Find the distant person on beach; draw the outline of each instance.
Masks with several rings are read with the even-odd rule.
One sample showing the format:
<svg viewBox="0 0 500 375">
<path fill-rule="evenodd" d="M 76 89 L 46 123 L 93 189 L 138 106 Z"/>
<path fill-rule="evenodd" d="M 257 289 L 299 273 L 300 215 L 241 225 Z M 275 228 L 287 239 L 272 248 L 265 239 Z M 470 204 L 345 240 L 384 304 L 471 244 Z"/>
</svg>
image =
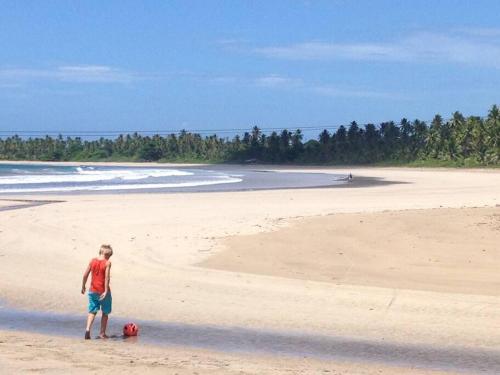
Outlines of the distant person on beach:
<svg viewBox="0 0 500 375">
<path fill-rule="evenodd" d="M 353 178 L 352 173 L 349 173 L 348 178 L 348 182 L 352 182 Z"/>
<path fill-rule="evenodd" d="M 83 276 L 81 293 L 85 295 L 87 281 L 90 273 L 92 275 L 88 297 L 89 301 L 88 306 L 88 314 L 85 335 L 85 339 L 91 339 L 90 332 L 97 313 L 100 309 L 102 312 L 100 333 L 99 338 L 107 338 L 106 331 L 109 315 L 112 309 L 112 299 L 110 287 L 110 276 L 111 262 L 109 260 L 113 253 L 111 245 L 101 245 L 98 257 L 91 260 Z"/>
</svg>

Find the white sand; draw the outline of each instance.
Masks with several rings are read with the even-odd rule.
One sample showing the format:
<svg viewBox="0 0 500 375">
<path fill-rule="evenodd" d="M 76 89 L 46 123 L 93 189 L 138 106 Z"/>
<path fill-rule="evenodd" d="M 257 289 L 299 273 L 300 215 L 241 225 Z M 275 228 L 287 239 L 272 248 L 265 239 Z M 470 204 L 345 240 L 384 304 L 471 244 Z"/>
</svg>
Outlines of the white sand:
<svg viewBox="0 0 500 375">
<path fill-rule="evenodd" d="M 115 249 L 112 279 L 114 314 L 127 317 L 193 323 L 284 329 L 407 343 L 446 345 L 456 343 L 470 347 L 496 348 L 500 338 L 497 313 L 500 307 L 500 299 L 487 291 L 464 294 L 427 288 L 420 290 L 389 284 L 382 286 L 359 283 L 335 283 L 252 273 L 195 267 L 220 248 L 221 240 L 229 236 L 253 234 L 285 227 L 298 218 L 339 213 L 362 213 L 414 209 L 476 207 L 496 207 L 500 202 L 500 170 L 430 170 L 387 168 L 360 168 L 352 170 L 354 176 L 369 176 L 403 183 L 384 186 L 350 189 L 328 189 L 184 194 L 63 196 L 66 202 L 0 213 L 0 297 L 18 307 L 85 313 L 85 298 L 79 294 L 81 275 L 89 259 L 94 256 L 100 243 L 111 243 Z M 346 173 L 346 170 L 327 169 L 332 173 Z M 398 213 L 393 213 L 393 220 L 398 222 Z M 10 360 L 9 366 L 18 366 Z"/>
</svg>

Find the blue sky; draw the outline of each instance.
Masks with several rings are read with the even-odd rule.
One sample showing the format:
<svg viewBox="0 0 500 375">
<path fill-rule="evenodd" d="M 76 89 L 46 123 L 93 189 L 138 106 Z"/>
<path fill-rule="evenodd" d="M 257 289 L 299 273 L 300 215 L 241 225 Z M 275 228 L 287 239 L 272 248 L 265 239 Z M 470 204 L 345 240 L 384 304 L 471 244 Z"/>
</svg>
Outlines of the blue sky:
<svg viewBox="0 0 500 375">
<path fill-rule="evenodd" d="M 277 127 L 332 126 L 356 120 L 361 123 L 408 118 L 431 119 L 436 112 L 448 117 L 455 109 L 467 115 L 485 114 L 491 105 L 500 102 L 500 1 L 350 0 L 310 1 L 189 1 L 0 1 L 0 130 L 61 130 L 66 132 L 128 130 L 173 130 L 185 128 L 189 130 L 247 128 L 256 125 L 266 128 Z"/>
</svg>

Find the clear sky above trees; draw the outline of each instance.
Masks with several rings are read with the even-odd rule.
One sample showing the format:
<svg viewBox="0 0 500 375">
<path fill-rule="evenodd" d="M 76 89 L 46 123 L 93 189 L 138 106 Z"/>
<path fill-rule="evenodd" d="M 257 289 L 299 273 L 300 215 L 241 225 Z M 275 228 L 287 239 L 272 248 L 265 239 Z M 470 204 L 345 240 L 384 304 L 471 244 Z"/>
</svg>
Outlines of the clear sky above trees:
<svg viewBox="0 0 500 375">
<path fill-rule="evenodd" d="M 189 130 L 248 128 L 252 126 L 288 128 L 348 124 L 354 120 L 361 124 L 403 118 L 429 120 L 438 112 L 448 119 L 457 108 L 466 116 L 486 113 L 492 104 L 500 102 L 500 50 L 499 1 L 396 1 L 299 0 L 281 1 L 80 1 L 0 1 L 0 130 L 138 130 L 142 129 Z"/>
</svg>

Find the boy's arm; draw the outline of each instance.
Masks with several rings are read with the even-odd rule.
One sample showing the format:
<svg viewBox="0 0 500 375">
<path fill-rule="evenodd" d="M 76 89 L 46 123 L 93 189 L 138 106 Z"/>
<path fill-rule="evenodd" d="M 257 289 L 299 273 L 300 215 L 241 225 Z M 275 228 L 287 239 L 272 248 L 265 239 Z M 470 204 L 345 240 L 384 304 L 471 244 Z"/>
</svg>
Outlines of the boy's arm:
<svg viewBox="0 0 500 375">
<path fill-rule="evenodd" d="M 86 290 L 86 285 L 88 278 L 89 275 L 91 271 L 91 269 L 90 262 L 87 268 L 84 273 L 82 281 L 82 284 L 81 293 L 84 294 Z"/>
<path fill-rule="evenodd" d="M 108 261 L 105 272 L 105 289 L 104 293 L 100 296 L 100 300 L 102 300 L 106 297 L 109 292 L 110 276 L 111 263 L 112 262 Z"/>
</svg>

